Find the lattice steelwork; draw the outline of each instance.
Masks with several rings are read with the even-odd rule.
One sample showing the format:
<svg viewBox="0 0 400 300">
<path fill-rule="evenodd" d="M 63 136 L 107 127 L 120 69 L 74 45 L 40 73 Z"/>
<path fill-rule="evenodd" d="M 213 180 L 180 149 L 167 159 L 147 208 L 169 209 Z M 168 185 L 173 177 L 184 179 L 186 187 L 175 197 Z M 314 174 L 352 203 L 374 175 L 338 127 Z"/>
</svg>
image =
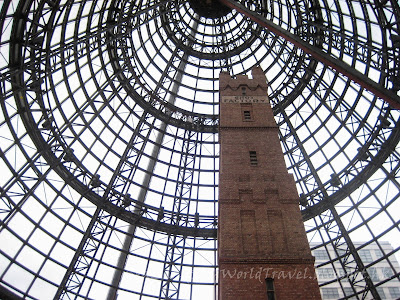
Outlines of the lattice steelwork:
<svg viewBox="0 0 400 300">
<path fill-rule="evenodd" d="M 400 9 L 397 0 L 261 0 L 251 1 L 111 0 L 2 0 L 0 4 L 0 90 L 1 96 L 0 149 L 0 294 L 42 299 L 116 299 L 215 299 L 218 277 L 216 250 L 218 179 L 218 74 L 228 70 L 232 75 L 247 74 L 257 64 L 265 71 L 270 85 L 270 96 L 289 172 L 295 174 L 305 225 L 314 250 L 335 249 L 317 268 L 332 266 L 336 275 L 322 284 L 325 288 L 340 283 L 342 298 L 380 299 L 380 288 L 385 285 L 400 287 L 400 272 L 392 262 L 400 250 L 400 181 L 399 176 L 400 100 Z M 386 261 L 391 266 L 387 276 L 376 279 L 370 271 L 379 261 Z M 360 253 L 369 244 L 381 249 L 380 257 L 365 261 Z M 386 252 L 380 244 L 391 241 L 394 251 Z"/>
</svg>

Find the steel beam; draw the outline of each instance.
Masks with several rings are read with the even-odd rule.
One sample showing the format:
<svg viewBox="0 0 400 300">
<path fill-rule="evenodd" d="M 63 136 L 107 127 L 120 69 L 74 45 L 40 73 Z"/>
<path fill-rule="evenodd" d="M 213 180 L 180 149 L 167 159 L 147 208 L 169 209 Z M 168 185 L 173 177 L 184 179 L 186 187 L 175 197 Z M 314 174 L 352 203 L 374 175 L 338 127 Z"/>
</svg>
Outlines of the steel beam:
<svg viewBox="0 0 400 300">
<path fill-rule="evenodd" d="M 322 63 L 334 69 L 348 78 L 387 102 L 395 109 L 400 109 L 400 97 L 392 91 L 385 88 L 376 82 L 372 80 L 367 76 L 344 62 L 339 60 L 324 52 L 318 48 L 304 41 L 299 37 L 284 29 L 257 13 L 250 10 L 238 2 L 233 0 L 218 0 L 227 6 L 232 8 L 243 14 L 261 26 L 269 30 L 273 33 L 283 38 L 310 55 Z"/>
<path fill-rule="evenodd" d="M 381 298 L 377 291 L 377 290 L 364 264 L 359 255 L 357 250 L 344 225 L 341 220 L 339 215 L 333 206 L 330 210 L 335 221 L 340 231 L 340 235 L 345 241 L 356 263 L 358 269 L 361 273 L 369 291 L 375 300 L 381 300 Z"/>
<path fill-rule="evenodd" d="M 111 286 L 108 292 L 107 299 L 112 300 L 117 299 L 117 291 L 121 280 L 128 256 L 129 251 L 133 241 L 137 225 L 133 222 L 128 228 L 126 237 L 123 243 L 122 251 L 121 251 L 113 277 Z M 166 122 L 162 121 L 159 128 L 151 155 L 151 159 L 147 167 L 145 175 L 142 183 L 142 187 L 137 198 L 138 203 L 144 203 L 147 195 L 148 187 L 150 186 L 151 176 L 154 171 L 157 157 L 158 158 L 162 143 L 163 142 L 167 126 Z M 171 91 L 171 95 L 168 100 L 168 103 L 174 105 L 176 101 L 176 96 L 180 86 L 189 55 L 186 52 L 181 60 L 175 75 L 175 80 Z M 163 73 L 163 77 L 166 79 L 167 69 L 171 67 L 174 59 L 177 55 L 177 51 L 175 51 L 169 62 L 168 66 Z M 190 33 L 194 34 L 194 30 L 197 29 L 198 22 L 195 22 L 195 29 Z M 161 79 L 159 84 L 160 86 L 162 81 Z"/>
</svg>

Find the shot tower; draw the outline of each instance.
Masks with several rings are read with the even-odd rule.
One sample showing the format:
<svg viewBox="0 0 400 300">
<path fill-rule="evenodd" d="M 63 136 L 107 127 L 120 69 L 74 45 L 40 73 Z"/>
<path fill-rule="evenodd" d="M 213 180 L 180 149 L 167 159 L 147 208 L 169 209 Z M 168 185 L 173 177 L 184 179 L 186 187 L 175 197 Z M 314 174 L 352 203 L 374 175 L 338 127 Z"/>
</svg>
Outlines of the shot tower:
<svg viewBox="0 0 400 300">
<path fill-rule="evenodd" d="M 252 70 L 252 80 L 243 74 L 232 79 L 228 73 L 220 73 L 220 143 L 221 147 L 220 174 L 219 225 L 218 237 L 219 253 L 219 300 L 234 299 L 321 299 L 313 265 L 314 259 L 311 254 L 300 212 L 298 205 L 299 201 L 293 177 L 287 172 L 278 136 L 278 131 L 268 99 L 266 78 L 260 67 Z"/>
</svg>

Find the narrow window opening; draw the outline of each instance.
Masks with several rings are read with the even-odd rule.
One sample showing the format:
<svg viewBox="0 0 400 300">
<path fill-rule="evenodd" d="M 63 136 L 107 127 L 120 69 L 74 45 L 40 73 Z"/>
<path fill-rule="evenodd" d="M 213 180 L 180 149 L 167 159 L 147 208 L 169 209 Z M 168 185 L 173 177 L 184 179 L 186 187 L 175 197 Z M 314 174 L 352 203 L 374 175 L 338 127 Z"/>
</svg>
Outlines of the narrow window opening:
<svg viewBox="0 0 400 300">
<path fill-rule="evenodd" d="M 266 278 L 265 281 L 266 279 L 267 295 L 267 299 L 270 300 L 276 300 L 275 293 L 273 278 Z"/>
<path fill-rule="evenodd" d="M 257 166 L 258 164 L 257 155 L 256 151 L 251 151 L 249 152 L 250 158 L 250 165 L 253 166 Z"/>
<path fill-rule="evenodd" d="M 243 96 L 246 95 L 246 87 L 242 87 L 241 90 L 242 90 L 242 94 Z"/>
<path fill-rule="evenodd" d="M 241 104 L 242 116 L 244 122 L 253 121 L 253 112 L 252 105 L 250 104 L 244 103 L 246 104 Z"/>
<path fill-rule="evenodd" d="M 251 117 L 251 112 L 246 110 L 242 112 L 244 113 L 243 114 L 244 120 L 249 120 L 253 119 Z"/>
</svg>

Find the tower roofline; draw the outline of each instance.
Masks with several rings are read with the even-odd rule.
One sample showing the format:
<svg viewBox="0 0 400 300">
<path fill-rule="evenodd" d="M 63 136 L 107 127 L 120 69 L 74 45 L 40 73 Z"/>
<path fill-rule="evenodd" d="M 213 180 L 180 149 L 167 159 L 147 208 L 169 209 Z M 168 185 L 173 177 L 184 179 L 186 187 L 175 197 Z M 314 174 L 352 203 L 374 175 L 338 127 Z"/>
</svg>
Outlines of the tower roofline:
<svg viewBox="0 0 400 300">
<path fill-rule="evenodd" d="M 260 88 L 264 90 L 268 90 L 268 85 L 266 77 L 261 67 L 254 67 L 251 71 L 252 79 L 247 75 L 237 75 L 233 78 L 228 72 L 222 71 L 219 76 L 220 82 L 220 90 L 224 90 L 228 88 L 233 89 L 231 90 L 236 90 L 242 86 L 246 86 L 252 89 Z"/>
</svg>

